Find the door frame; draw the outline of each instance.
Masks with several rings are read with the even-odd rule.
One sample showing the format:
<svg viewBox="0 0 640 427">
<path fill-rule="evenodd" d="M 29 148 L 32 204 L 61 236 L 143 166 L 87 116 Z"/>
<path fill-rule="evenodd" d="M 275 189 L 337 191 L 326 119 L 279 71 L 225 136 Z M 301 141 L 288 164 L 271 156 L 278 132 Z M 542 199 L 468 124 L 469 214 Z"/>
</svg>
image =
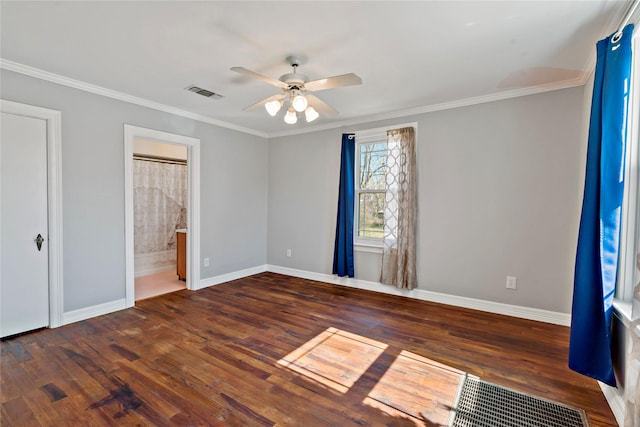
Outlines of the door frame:
<svg viewBox="0 0 640 427">
<path fill-rule="evenodd" d="M 49 303 L 49 327 L 54 328 L 63 325 L 63 274 L 62 215 L 61 134 L 61 111 L 0 99 L 0 111 L 4 113 L 44 120 L 46 121 L 47 155 L 47 186 L 48 228 L 48 281 Z"/>
<path fill-rule="evenodd" d="M 135 303 L 134 250 L 134 211 L 133 188 L 133 164 L 134 140 L 138 137 L 159 142 L 183 146 L 187 147 L 187 168 L 188 182 L 187 197 L 188 201 L 187 224 L 187 276 L 186 285 L 188 290 L 195 290 L 199 288 L 200 276 L 199 262 L 200 256 L 200 139 L 131 125 L 125 123 L 124 127 L 125 221 L 125 291 L 126 307 L 133 307 Z"/>
</svg>

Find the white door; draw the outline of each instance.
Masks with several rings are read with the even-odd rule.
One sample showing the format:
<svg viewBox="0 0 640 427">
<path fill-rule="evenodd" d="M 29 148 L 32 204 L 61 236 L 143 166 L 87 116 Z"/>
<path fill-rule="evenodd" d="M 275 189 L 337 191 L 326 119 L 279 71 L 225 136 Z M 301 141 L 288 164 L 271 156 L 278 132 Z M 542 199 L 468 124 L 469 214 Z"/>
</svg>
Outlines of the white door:
<svg viewBox="0 0 640 427">
<path fill-rule="evenodd" d="M 0 336 L 3 337 L 47 326 L 49 322 L 48 247 L 47 180 L 47 120 L 2 113 L 0 125 L 1 129 L 0 146 L 0 286 Z M 42 240 L 40 250 L 37 243 L 39 235 Z"/>
</svg>

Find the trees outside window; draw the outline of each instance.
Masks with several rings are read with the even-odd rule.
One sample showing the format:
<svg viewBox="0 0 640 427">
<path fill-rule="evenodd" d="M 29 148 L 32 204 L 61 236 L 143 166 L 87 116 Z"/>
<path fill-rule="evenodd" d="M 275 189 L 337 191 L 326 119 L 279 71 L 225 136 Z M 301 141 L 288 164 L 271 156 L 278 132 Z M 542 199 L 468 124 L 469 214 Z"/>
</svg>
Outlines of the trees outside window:
<svg viewBox="0 0 640 427">
<path fill-rule="evenodd" d="M 387 170 L 387 141 L 357 143 L 357 164 L 358 168 L 356 176 L 356 238 L 382 240 L 384 232 L 385 183 Z"/>
</svg>

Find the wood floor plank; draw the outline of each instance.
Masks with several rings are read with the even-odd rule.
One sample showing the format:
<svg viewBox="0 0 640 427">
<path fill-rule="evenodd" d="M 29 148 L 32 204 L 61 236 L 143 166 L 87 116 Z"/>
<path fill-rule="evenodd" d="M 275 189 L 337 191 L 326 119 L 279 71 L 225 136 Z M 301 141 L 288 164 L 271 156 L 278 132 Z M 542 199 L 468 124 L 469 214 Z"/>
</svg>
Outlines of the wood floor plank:
<svg viewBox="0 0 640 427">
<path fill-rule="evenodd" d="M 137 302 L 136 307 L 61 327 L 10 338 L 0 343 L 0 422 L 3 426 L 74 425 L 111 426 L 127 425 L 296 426 L 436 426 L 445 424 L 459 380 L 467 375 L 584 409 L 593 427 L 617 425 L 596 382 L 567 369 L 569 328 L 344 287 L 271 273 L 263 273 L 194 292 L 185 290 Z"/>
<path fill-rule="evenodd" d="M 53 403 L 45 393 L 40 389 L 37 390 L 33 390 L 22 396 L 29 409 L 33 414 L 39 425 L 44 426 L 55 426 L 59 424 L 59 415 L 55 409 Z"/>
<path fill-rule="evenodd" d="M 214 404 L 209 396 L 217 391 L 211 387 L 206 394 L 194 389 L 194 383 L 198 379 L 192 380 L 191 375 L 182 375 L 180 363 L 168 365 L 165 361 L 161 363 L 157 360 L 151 361 L 142 359 L 135 369 L 125 365 L 123 368 L 134 381 L 140 384 L 147 384 L 147 388 L 153 391 L 157 398 L 169 403 L 179 409 L 179 412 L 171 417 L 172 423 L 182 419 L 186 424 L 181 425 L 204 425 L 221 426 L 225 425 L 222 415 L 226 409 Z"/>
<path fill-rule="evenodd" d="M 11 358 L 3 354 L 0 358 L 0 373 L 5 372 L 5 375 L 0 375 L 0 392 L 2 396 L 2 402 L 12 400 L 20 397 L 20 391 L 18 386 L 9 373 L 10 372 L 20 368 L 17 362 Z"/>
<path fill-rule="evenodd" d="M 36 416 L 29 407 L 29 406 L 25 401 L 23 397 L 19 397 L 2 403 L 3 409 L 2 413 L 3 417 L 2 421 L 2 425 L 27 426 L 39 426 Z"/>
</svg>

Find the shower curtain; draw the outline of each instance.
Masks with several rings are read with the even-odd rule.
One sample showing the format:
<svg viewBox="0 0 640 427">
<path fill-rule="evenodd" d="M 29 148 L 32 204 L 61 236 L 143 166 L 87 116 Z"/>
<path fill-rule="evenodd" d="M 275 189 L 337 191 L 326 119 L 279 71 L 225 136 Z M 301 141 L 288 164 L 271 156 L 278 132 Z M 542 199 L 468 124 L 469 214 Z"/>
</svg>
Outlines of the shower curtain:
<svg viewBox="0 0 640 427">
<path fill-rule="evenodd" d="M 187 180 L 187 166 L 183 164 L 164 163 L 150 160 L 144 160 L 134 159 L 134 250 L 135 256 L 134 265 L 136 276 L 167 270 L 176 264 L 176 229 L 186 228 L 185 214 L 186 210 Z"/>
</svg>

